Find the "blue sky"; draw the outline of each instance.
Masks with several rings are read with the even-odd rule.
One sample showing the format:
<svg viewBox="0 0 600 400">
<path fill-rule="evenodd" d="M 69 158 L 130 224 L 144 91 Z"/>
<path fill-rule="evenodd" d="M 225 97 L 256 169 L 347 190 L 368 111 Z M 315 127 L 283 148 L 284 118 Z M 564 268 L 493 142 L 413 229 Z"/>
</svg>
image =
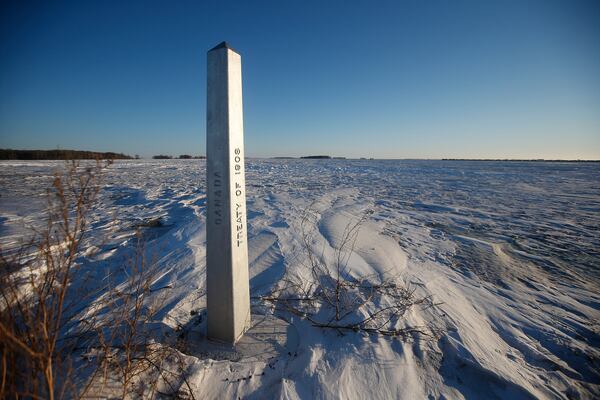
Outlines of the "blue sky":
<svg viewBox="0 0 600 400">
<path fill-rule="evenodd" d="M 17 1 L 1 3 L 0 20 L 0 148 L 67 148 L 123 152 L 145 156 L 161 153 L 175 154 L 205 154 L 206 51 L 224 39 L 242 54 L 246 155 L 259 157 L 322 154 L 352 157 L 400 158 L 565 158 L 600 159 L 600 2 L 594 1 L 343 1 L 238 1 L 104 1 L 45 2 Z"/>
</svg>

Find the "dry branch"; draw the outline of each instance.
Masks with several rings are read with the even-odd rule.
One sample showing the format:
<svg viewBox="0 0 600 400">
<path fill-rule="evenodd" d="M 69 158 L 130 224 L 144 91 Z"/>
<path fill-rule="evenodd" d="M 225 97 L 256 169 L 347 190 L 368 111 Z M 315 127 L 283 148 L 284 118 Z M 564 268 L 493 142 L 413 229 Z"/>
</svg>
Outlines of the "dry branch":
<svg viewBox="0 0 600 400">
<path fill-rule="evenodd" d="M 408 339 L 416 335 L 433 338 L 437 333 L 436 329 L 424 326 L 409 327 L 401 325 L 402 320 L 408 310 L 415 306 L 431 307 L 436 305 L 429 296 L 417 297 L 413 288 L 403 284 L 397 277 L 386 277 L 378 280 L 373 276 L 358 281 L 349 275 L 348 262 L 355 249 L 359 231 L 372 212 L 368 211 L 355 220 L 351 220 L 346 226 L 334 249 L 333 261 L 329 261 L 313 247 L 315 230 L 319 216 L 310 206 L 304 213 L 301 220 L 300 240 L 306 263 L 300 266 L 308 273 L 309 279 L 301 278 L 297 275 L 286 275 L 277 288 L 268 294 L 256 299 L 272 304 L 282 311 L 291 313 L 307 320 L 315 327 L 333 329 L 341 333 L 345 331 L 359 332 Z"/>
</svg>

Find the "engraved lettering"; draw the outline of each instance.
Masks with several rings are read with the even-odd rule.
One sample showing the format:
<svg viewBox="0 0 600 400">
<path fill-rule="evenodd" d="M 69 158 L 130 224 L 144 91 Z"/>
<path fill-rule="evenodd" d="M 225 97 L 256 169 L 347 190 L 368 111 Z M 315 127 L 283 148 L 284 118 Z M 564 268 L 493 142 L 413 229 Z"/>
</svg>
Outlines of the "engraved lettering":
<svg viewBox="0 0 600 400">
<path fill-rule="evenodd" d="M 221 177 L 221 173 L 217 170 L 213 175 L 214 199 L 213 198 L 214 212 L 214 225 L 221 225 L 223 221 L 223 193 L 221 188 L 223 184 Z"/>
</svg>

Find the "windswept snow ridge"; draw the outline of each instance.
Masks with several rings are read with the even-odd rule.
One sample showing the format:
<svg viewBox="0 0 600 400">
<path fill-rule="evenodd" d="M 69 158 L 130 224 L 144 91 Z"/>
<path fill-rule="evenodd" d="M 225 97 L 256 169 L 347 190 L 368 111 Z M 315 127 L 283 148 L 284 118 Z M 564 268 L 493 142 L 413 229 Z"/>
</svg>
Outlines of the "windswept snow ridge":
<svg viewBox="0 0 600 400">
<path fill-rule="evenodd" d="M 340 398 L 467 399 L 600 399 L 600 165 L 596 163 L 304 160 L 247 160 L 249 262 L 252 296 L 262 295 L 273 289 L 286 274 L 300 274 L 306 256 L 301 238 L 302 217 L 309 207 L 316 217 L 311 244 L 313 251 L 326 259 L 333 256 L 348 224 L 369 213 L 360 229 L 347 266 L 351 278 L 381 279 L 392 275 L 422 296 L 432 296 L 436 307 L 413 307 L 402 322 L 407 326 L 433 326 L 442 332 L 435 340 L 417 336 L 409 342 L 398 339 L 318 329 L 296 316 L 289 316 L 293 350 L 265 360 L 215 359 L 201 354 L 184 352 L 188 379 L 196 398 L 237 398 L 328 399 Z M 145 254 L 159 270 L 151 289 L 164 300 L 156 321 L 157 340 L 170 344 L 167 337 L 205 323 L 205 162 L 196 160 L 162 160 L 158 161 L 117 161 L 109 168 L 98 207 L 93 211 L 91 229 L 78 260 L 81 277 L 71 291 L 91 293 L 109 277 L 115 286 L 125 281 L 120 270 L 138 242 L 134 232 L 140 227 Z M 30 229 L 43 225 L 44 195 L 54 168 L 62 166 L 60 162 L 0 163 L 0 244 L 4 252 L 23 244 Z M 83 317 L 99 298 L 101 293 L 79 305 Z"/>
</svg>

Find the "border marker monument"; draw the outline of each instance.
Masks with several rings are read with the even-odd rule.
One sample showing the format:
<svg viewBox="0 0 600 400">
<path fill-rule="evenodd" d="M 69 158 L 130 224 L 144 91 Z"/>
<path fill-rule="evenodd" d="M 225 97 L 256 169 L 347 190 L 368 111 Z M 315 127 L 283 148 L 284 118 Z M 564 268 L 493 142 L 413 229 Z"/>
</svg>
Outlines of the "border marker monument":
<svg viewBox="0 0 600 400">
<path fill-rule="evenodd" d="M 207 310 L 208 338 L 224 342 L 235 343 L 250 326 L 250 307 L 245 188 L 241 62 L 241 56 L 226 43 L 222 42 L 208 52 L 207 61 L 207 258 Z"/>
</svg>

